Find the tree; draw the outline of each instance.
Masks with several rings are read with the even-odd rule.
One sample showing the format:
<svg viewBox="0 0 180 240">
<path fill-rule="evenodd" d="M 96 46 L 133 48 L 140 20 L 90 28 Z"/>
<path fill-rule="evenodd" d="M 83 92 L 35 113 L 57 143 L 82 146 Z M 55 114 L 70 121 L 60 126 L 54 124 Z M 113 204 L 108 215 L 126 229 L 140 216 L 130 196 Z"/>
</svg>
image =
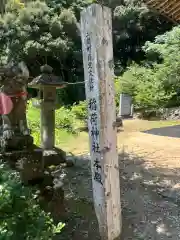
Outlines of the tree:
<svg viewBox="0 0 180 240">
<path fill-rule="evenodd" d="M 34 1 L 18 2 L 9 0 L 6 6 L 6 14 L 1 18 L 0 37 L 0 42 L 1 60 L 6 61 L 10 59 L 19 60 L 24 60 L 29 68 L 31 76 L 35 76 L 39 75 L 40 65 L 47 63 L 53 67 L 55 74 L 59 75 L 63 81 L 76 82 L 81 78 L 83 79 L 81 44 L 81 40 L 77 28 L 76 11 L 86 4 L 82 1 L 77 0 L 76 4 L 68 1 L 60 1 L 58 5 L 56 1 L 47 1 L 47 3 L 42 1 Z M 80 98 L 84 99 L 84 85 L 76 87 L 69 87 L 63 95 L 64 102 L 71 103 L 77 100 L 77 92 L 79 97 Z M 24 7 L 19 7 L 18 4 L 20 4 Z"/>
<path fill-rule="evenodd" d="M 172 106 L 176 106 L 180 104 L 180 61 L 179 63 L 180 55 L 180 27 L 178 26 L 162 35 L 157 36 L 153 42 L 147 42 L 143 48 L 146 56 L 146 60 L 139 65 L 132 65 L 124 74 L 120 79 L 122 87 L 122 91 L 130 94 L 134 97 L 134 101 L 137 106 L 144 109 L 164 107 Z"/>
<path fill-rule="evenodd" d="M 163 81 L 166 92 L 175 92 L 174 98 L 172 99 L 174 100 L 169 103 L 174 105 L 176 105 L 180 103 L 180 69 L 180 61 L 179 63 L 180 55 L 180 28 L 179 26 L 175 27 L 170 31 L 169 31 L 162 35 L 156 37 L 155 41 L 151 43 L 152 42 L 147 42 L 145 45 L 144 50 L 146 54 L 147 58 L 147 62 L 152 56 L 156 56 L 156 61 L 154 65 L 157 69 L 157 78 L 162 80 Z"/>
<path fill-rule="evenodd" d="M 53 67 L 55 74 L 59 75 L 64 81 L 72 82 L 83 81 L 84 78 L 80 35 L 77 28 L 77 24 L 80 18 L 80 11 L 94 0 L 48 0 L 44 1 L 20 0 L 7 0 L 6 8 L 6 12 L 0 20 L 0 45 L 1 61 L 8 61 L 9 59 L 24 60 L 29 68 L 31 76 L 35 76 L 39 75 L 40 65 L 47 63 Z M 167 29 L 171 25 L 161 18 L 154 15 L 140 2 L 135 0 L 131 1 L 125 0 L 120 1 L 114 0 L 112 1 L 104 0 L 104 4 L 112 8 L 113 12 L 113 27 L 115 64 L 117 73 L 123 72 L 128 65 L 133 61 L 139 62 L 145 58 L 145 53 L 141 50 L 146 40 L 152 40 L 157 34 L 162 32 Z M 84 99 L 84 85 L 72 86 L 60 92 L 59 94 L 65 103 L 71 104 Z M 164 21 L 164 25 L 160 24 Z"/>
<path fill-rule="evenodd" d="M 140 63 L 145 57 L 145 53 L 142 48 L 146 41 L 153 41 L 156 36 L 163 33 L 168 30 L 171 29 L 172 25 L 168 20 L 163 17 L 156 14 L 151 11 L 144 5 L 143 1 L 135 0 L 125 0 L 120 2 L 123 3 L 118 5 L 114 8 L 113 15 L 114 15 L 113 22 L 114 44 L 114 53 L 115 61 L 117 66 L 122 66 L 122 70 L 124 70 L 126 66 L 130 65 L 134 61 Z"/>
</svg>

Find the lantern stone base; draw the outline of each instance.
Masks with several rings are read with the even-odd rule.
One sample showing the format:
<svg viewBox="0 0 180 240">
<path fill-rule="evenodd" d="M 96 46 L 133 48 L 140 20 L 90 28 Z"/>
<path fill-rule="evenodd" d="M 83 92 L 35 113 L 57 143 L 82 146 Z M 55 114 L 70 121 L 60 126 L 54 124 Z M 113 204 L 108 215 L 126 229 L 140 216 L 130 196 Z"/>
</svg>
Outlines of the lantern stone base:
<svg viewBox="0 0 180 240">
<path fill-rule="evenodd" d="M 5 152 L 0 154 L 0 159 L 9 164 L 11 168 L 16 170 L 20 173 L 21 180 L 24 185 L 36 185 L 39 190 L 39 196 L 40 202 L 43 206 L 45 210 L 52 212 L 53 217 L 58 218 L 63 216 L 65 212 L 63 182 L 62 185 L 56 186 L 54 183 L 55 178 L 57 178 L 51 169 L 47 168 L 47 169 L 43 168 L 42 159 L 42 149 L 38 148 L 39 147 L 34 146 L 34 148 L 28 150 L 14 151 Z M 60 161 L 58 167 L 60 175 L 61 173 Z"/>
<path fill-rule="evenodd" d="M 8 150 L 1 152 L 0 157 L 8 162 L 12 168 L 17 169 L 20 173 L 22 181 L 23 182 L 28 184 L 29 183 L 35 183 L 41 180 L 44 176 L 44 171 L 49 168 L 47 167 L 54 166 L 65 165 L 66 167 L 66 153 L 60 149 L 47 150 L 43 150 L 34 145 L 32 145 L 32 147 L 28 149 L 14 149 Z"/>
<path fill-rule="evenodd" d="M 5 140 L 3 136 L 0 136 L 0 145 L 1 151 L 7 151 L 22 150 L 30 148 L 33 146 L 33 137 L 28 135 L 29 136 L 21 136 L 23 135 L 16 136 L 16 135 L 11 138 L 12 139 Z"/>
<path fill-rule="evenodd" d="M 65 163 L 66 161 L 66 154 L 63 150 L 54 148 L 55 149 L 49 150 L 41 150 L 43 151 L 42 154 L 43 161 L 44 165 L 45 168 L 52 165 L 56 166 L 62 163 Z"/>
</svg>

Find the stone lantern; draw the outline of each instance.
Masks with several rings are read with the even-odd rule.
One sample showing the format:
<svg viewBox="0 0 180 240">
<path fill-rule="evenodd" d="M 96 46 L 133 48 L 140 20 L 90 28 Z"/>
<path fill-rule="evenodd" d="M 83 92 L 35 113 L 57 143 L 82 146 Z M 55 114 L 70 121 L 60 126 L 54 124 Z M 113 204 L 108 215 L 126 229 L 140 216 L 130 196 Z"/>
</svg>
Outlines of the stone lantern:
<svg viewBox="0 0 180 240">
<path fill-rule="evenodd" d="M 55 109 L 57 108 L 56 103 L 56 89 L 63 88 L 66 86 L 66 83 L 61 81 L 59 77 L 54 75 L 52 67 L 48 66 L 49 65 L 45 65 L 41 67 L 41 75 L 35 78 L 28 84 L 28 88 L 32 88 L 36 89 L 39 93 L 40 99 L 41 121 L 41 146 L 43 150 L 43 157 L 48 156 L 52 159 L 52 155 L 57 155 L 55 148 Z"/>
</svg>

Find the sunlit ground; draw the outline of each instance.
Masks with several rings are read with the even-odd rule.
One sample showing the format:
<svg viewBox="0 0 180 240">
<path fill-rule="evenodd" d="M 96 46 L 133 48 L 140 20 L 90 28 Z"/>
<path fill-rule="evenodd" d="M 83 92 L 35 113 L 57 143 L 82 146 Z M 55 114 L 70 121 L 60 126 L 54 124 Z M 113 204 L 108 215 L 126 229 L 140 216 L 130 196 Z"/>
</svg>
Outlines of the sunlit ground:
<svg viewBox="0 0 180 240">
<path fill-rule="evenodd" d="M 180 124 L 180 121 L 154 121 L 134 120 L 125 120 L 123 123 L 124 125 L 122 129 L 123 130 L 118 133 L 117 132 L 117 137 L 118 147 L 121 148 L 123 143 L 127 144 L 127 140 L 135 136 L 135 134 L 139 133 L 143 131 L 148 130 L 152 128 L 157 128 L 169 126 L 178 125 Z M 74 135 L 74 136 L 70 134 L 65 131 L 62 131 L 56 134 L 56 145 L 66 151 L 79 155 L 90 152 L 89 151 L 89 142 L 88 133 L 84 132 L 80 132 L 78 135 Z M 152 137 L 156 138 L 156 135 Z"/>
</svg>

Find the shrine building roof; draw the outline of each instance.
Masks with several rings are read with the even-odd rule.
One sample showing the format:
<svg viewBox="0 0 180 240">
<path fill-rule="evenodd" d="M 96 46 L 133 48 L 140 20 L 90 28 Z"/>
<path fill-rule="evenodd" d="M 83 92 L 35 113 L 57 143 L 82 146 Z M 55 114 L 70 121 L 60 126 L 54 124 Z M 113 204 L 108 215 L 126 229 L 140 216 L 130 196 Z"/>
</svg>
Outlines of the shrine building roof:
<svg viewBox="0 0 180 240">
<path fill-rule="evenodd" d="M 149 8 L 156 11 L 165 16 L 171 20 L 176 23 L 180 23 L 180 0 L 144 0 L 144 1 Z"/>
</svg>

